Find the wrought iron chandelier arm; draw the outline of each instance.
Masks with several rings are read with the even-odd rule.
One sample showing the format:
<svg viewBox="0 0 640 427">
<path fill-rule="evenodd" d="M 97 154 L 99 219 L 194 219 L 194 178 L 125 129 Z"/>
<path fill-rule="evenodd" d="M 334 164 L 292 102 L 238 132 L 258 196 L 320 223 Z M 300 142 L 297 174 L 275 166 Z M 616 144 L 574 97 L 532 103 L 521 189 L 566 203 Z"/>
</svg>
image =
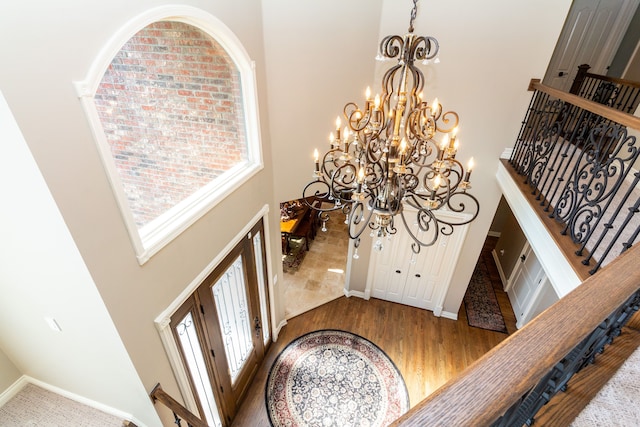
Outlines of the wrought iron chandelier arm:
<svg viewBox="0 0 640 427">
<path fill-rule="evenodd" d="M 448 209 L 453 212 L 469 214 L 471 215 L 468 219 L 457 221 L 447 221 L 440 219 L 439 222 L 455 226 L 459 226 L 471 223 L 473 221 L 477 218 L 480 208 L 478 199 L 474 196 L 464 190 L 452 193 L 447 202 Z M 458 201 L 459 197 L 468 202 Z"/>
<path fill-rule="evenodd" d="M 427 239 L 420 240 L 412 230 L 412 227 L 408 225 L 404 210 L 401 214 L 402 220 L 406 230 L 413 241 L 411 245 L 412 251 L 416 254 L 420 253 L 421 247 L 428 247 L 433 245 L 437 241 L 439 234 L 438 220 L 430 210 L 419 209 L 416 214 L 416 220 L 419 230 L 422 231 L 422 235 L 431 236 Z"/>
<path fill-rule="evenodd" d="M 368 227 L 373 211 L 367 208 L 365 202 L 357 201 L 352 204 L 348 223 L 348 231 L 350 239 L 359 239 L 362 234 Z"/>
<path fill-rule="evenodd" d="M 411 57 L 415 60 L 428 60 L 432 59 L 436 57 L 439 51 L 439 45 L 438 41 L 434 38 L 429 36 L 416 36 L 413 41 L 410 47 L 410 53 Z"/>
</svg>

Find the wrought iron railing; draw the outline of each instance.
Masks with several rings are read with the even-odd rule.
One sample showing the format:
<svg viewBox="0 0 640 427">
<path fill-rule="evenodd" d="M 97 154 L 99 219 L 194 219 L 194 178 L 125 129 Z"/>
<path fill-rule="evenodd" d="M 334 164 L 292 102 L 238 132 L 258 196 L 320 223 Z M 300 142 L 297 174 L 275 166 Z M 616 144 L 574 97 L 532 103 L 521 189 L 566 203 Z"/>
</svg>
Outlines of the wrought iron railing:
<svg viewBox="0 0 640 427">
<path fill-rule="evenodd" d="M 553 398 L 557 393 L 566 391 L 569 380 L 582 369 L 595 361 L 596 356 L 604 352 L 605 346 L 611 344 L 615 337 L 619 336 L 623 327 L 640 306 L 640 288 L 627 301 L 610 315 L 566 356 L 560 361 L 528 392 L 518 401 L 509 408 L 506 413 L 493 423 L 491 427 L 508 427 L 529 425 L 533 424 L 535 416 L 541 408 Z"/>
<path fill-rule="evenodd" d="M 640 305 L 640 271 L 637 267 L 640 251 L 640 246 L 632 248 L 583 283 L 475 362 L 461 374 L 444 385 L 396 421 L 391 426 L 458 426 L 520 426 L 532 424 L 538 411 L 557 393 L 571 387 L 569 379 L 593 361 L 609 344 L 616 345 L 614 339 Z"/>
<path fill-rule="evenodd" d="M 632 247 L 640 232 L 640 192 L 636 189 L 640 176 L 635 164 L 640 153 L 634 132 L 640 135 L 640 118 L 591 100 L 556 90 L 532 81 L 530 89 L 535 91 L 509 162 L 512 166 L 511 177 L 522 178 L 520 188 L 529 189 L 532 200 L 540 205 L 540 210 L 569 237 L 576 252 L 591 268 L 583 283 L 484 356 L 461 374 L 414 407 L 393 426 L 473 426 L 477 425 L 510 426 L 531 425 L 538 411 L 557 393 L 566 389 L 569 379 L 579 372 L 610 344 L 640 305 L 640 270 L 637 266 L 640 255 L 640 247 Z"/>
<path fill-rule="evenodd" d="M 640 189 L 636 188 L 640 174 L 634 167 L 640 153 L 638 142 L 630 129 L 640 130 L 640 118 L 612 109 L 601 104 L 553 89 L 532 81 L 534 93 L 510 159 L 511 165 L 525 180 L 544 212 L 564 225 L 561 233 L 568 235 L 578 247 L 575 253 L 582 258 L 582 264 L 593 266 L 588 272 L 593 273 L 633 245 L 638 239 L 640 232 Z"/>
<path fill-rule="evenodd" d="M 574 94 L 586 99 L 606 105 L 617 110 L 633 114 L 640 102 L 640 82 L 636 82 L 617 78 L 590 73 L 588 71 L 590 67 L 587 63 L 578 67 L 578 71 L 571 88 L 570 93 Z"/>
</svg>

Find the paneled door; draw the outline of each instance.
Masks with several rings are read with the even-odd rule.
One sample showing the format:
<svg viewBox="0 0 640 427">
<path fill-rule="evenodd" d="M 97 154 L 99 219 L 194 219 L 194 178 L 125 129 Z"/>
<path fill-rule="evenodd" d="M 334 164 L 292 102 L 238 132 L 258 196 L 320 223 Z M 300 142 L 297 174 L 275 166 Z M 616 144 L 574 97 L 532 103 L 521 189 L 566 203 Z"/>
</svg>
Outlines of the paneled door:
<svg viewBox="0 0 640 427">
<path fill-rule="evenodd" d="M 629 24 L 634 11 L 638 4 L 638 0 L 574 0 L 553 54 L 543 81 L 546 85 L 565 91 L 570 89 L 577 72 L 577 67 L 582 64 L 589 64 L 591 68 L 589 72 L 597 74 L 606 74 L 608 68 Z"/>
<path fill-rule="evenodd" d="M 419 254 L 414 254 L 411 249 L 412 239 L 402 225 L 398 225 L 398 233 L 384 242 L 382 251 L 372 248 L 367 287 L 372 297 L 433 311 L 436 316 L 441 316 L 442 306 L 465 237 L 468 229 L 468 225 L 460 226 L 450 235 L 441 234 L 437 242 L 432 246 L 422 248 Z M 443 211 L 436 214 L 442 219 L 459 223 L 469 216 L 452 212 Z M 412 230 L 420 238 L 422 234 L 416 223 Z M 414 210 L 406 207 L 408 219 L 415 214 Z"/>
<path fill-rule="evenodd" d="M 270 342 L 268 299 L 265 264 L 262 223 L 259 223 L 225 258 L 172 317 L 172 327 L 185 364 L 190 372 L 191 386 L 203 418 L 211 425 L 230 425 L 245 394 L 248 386 L 251 382 Z M 186 325 L 192 325 L 193 332 L 185 339 Z M 214 412 L 218 412 L 218 421 Z"/>
</svg>

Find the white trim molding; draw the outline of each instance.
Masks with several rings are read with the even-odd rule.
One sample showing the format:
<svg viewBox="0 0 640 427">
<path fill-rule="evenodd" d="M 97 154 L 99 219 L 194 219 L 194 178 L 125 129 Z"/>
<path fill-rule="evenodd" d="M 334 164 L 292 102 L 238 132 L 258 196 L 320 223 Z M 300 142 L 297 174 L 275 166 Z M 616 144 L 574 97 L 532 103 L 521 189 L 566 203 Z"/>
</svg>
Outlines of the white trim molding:
<svg viewBox="0 0 640 427">
<path fill-rule="evenodd" d="M 558 246 L 540 218 L 518 187 L 517 183 L 513 179 L 502 163 L 498 162 L 496 177 L 504 196 L 530 245 L 541 264 L 557 294 L 561 298 L 581 284 L 582 282 L 565 256 Z"/>
<path fill-rule="evenodd" d="M 367 300 L 371 299 L 370 298 L 370 293 L 368 290 L 363 292 L 364 291 L 356 291 L 344 289 L 344 295 L 348 298 L 353 297 L 358 297 Z"/>
<path fill-rule="evenodd" d="M 123 25 L 121 29 L 108 40 L 92 64 L 84 80 L 73 83 L 84 110 L 111 186 L 117 201 L 139 263 L 143 264 L 212 208 L 264 168 L 258 111 L 258 95 L 255 71 L 255 64 L 238 38 L 223 22 L 207 12 L 194 7 L 182 5 L 166 5 L 151 9 L 135 17 Z M 163 20 L 170 20 L 195 26 L 205 32 L 221 45 L 232 60 L 240 74 L 241 93 L 243 98 L 245 127 L 247 140 L 248 161 L 231 169 L 153 221 L 141 228 L 135 223 L 107 140 L 94 101 L 94 97 L 102 79 L 111 62 L 125 43 L 139 31 L 151 24 Z"/>
<path fill-rule="evenodd" d="M 442 317 L 447 319 L 456 320 L 457 322 L 458 318 L 458 313 L 449 312 L 445 311 L 442 311 L 440 315 L 440 317 Z"/>
</svg>

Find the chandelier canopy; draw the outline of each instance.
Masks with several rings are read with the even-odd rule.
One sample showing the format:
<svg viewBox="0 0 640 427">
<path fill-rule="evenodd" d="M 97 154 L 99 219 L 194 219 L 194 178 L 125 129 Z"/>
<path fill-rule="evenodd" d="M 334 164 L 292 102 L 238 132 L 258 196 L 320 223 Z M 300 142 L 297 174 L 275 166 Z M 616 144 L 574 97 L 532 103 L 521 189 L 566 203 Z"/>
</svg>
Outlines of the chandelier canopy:
<svg viewBox="0 0 640 427">
<path fill-rule="evenodd" d="M 330 147 L 322 157 L 316 149 L 314 180 L 304 187 L 303 198 L 325 223 L 329 212 L 341 209 L 346 215 L 350 239 L 354 239 L 356 259 L 361 235 L 368 227 L 376 240 L 375 247 L 381 251 L 383 237 L 396 234 L 399 218 L 413 241 L 411 248 L 417 254 L 421 248 L 435 244 L 440 234 L 449 235 L 458 226 L 470 223 L 479 213 L 479 201 L 468 192 L 474 159 L 469 160 L 466 172 L 456 157 L 459 145 L 458 130 L 459 117 L 455 111 L 446 111 L 436 98 L 430 104 L 423 98 L 424 74 L 415 65 L 416 61 L 428 62 L 438 56 L 439 44 L 434 37 L 413 35 L 413 25 L 417 11 L 417 0 L 413 0 L 413 6 L 408 32 L 405 36 L 391 35 L 381 41 L 378 59 L 398 61 L 383 76 L 381 93 L 372 97 L 370 89 L 366 89 L 366 98 L 362 106 L 350 101 L 343 108 L 344 129 L 339 116 L 336 121 L 336 132 L 330 134 Z M 457 220 L 439 218 L 435 212 L 441 209 L 469 215 L 454 216 Z M 321 199 L 325 202 L 320 205 L 311 203 L 312 199 Z"/>
</svg>

